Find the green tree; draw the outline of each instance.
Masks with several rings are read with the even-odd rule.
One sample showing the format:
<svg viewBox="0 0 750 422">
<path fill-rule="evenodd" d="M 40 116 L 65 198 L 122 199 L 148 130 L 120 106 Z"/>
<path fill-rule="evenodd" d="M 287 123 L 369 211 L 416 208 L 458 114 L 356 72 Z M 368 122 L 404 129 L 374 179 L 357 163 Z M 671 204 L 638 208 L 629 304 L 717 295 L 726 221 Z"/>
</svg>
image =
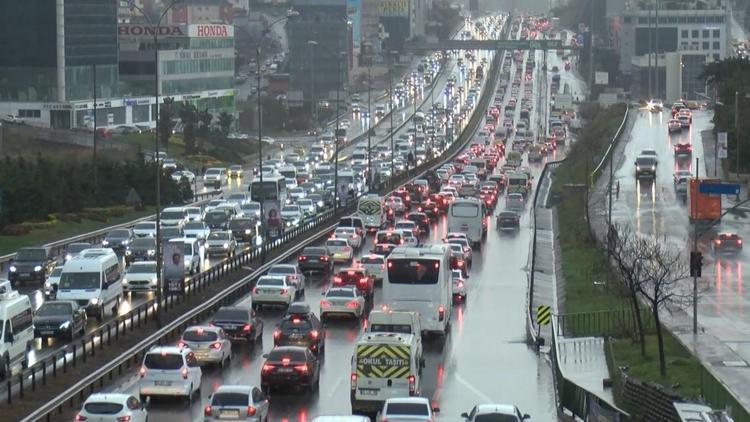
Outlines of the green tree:
<svg viewBox="0 0 750 422">
<path fill-rule="evenodd" d="M 198 113 L 198 118 L 200 122 L 199 131 L 199 140 L 200 144 L 199 146 L 201 151 L 205 153 L 205 142 L 209 136 L 210 129 L 211 123 L 213 119 L 213 115 L 207 110 L 209 109 L 204 109 Z"/>
<path fill-rule="evenodd" d="M 158 129 L 161 147 L 166 151 L 168 151 L 169 138 L 171 137 L 174 126 L 175 110 L 174 98 L 170 97 L 166 97 L 160 106 L 159 111 L 159 125 Z"/>
<path fill-rule="evenodd" d="M 222 112 L 219 116 L 219 123 L 223 136 L 227 136 L 229 132 L 234 119 L 232 115 L 226 112 Z"/>
<path fill-rule="evenodd" d="M 181 120 L 183 125 L 183 137 L 185 145 L 186 154 L 193 154 L 195 151 L 195 144 L 198 120 L 198 113 L 195 106 L 191 103 L 186 101 L 182 103 L 179 114 Z"/>
</svg>

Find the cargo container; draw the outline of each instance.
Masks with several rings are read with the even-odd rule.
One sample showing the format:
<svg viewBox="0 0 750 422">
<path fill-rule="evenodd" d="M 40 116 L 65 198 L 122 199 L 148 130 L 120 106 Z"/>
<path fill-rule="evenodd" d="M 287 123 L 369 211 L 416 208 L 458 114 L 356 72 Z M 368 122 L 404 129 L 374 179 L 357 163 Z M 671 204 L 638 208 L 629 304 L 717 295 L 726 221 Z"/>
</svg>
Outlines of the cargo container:
<svg viewBox="0 0 750 422">
<path fill-rule="evenodd" d="M 721 201 L 721 195 L 700 193 L 699 188 L 700 184 L 705 183 L 721 183 L 720 179 L 701 179 L 691 178 L 688 183 L 688 189 L 689 219 L 690 223 L 709 223 L 715 220 L 720 219 L 722 210 Z"/>
</svg>

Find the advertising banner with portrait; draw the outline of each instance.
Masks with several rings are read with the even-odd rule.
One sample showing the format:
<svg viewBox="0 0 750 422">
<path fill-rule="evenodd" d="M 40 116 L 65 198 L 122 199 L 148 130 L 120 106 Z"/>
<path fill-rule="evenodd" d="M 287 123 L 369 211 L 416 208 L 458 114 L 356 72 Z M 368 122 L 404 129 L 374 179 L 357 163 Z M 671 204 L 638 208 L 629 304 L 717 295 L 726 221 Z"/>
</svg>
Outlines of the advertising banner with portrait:
<svg viewBox="0 0 750 422">
<path fill-rule="evenodd" d="M 184 245 L 182 242 L 165 242 L 162 247 L 163 253 L 163 293 L 166 295 L 180 295 L 184 294 L 185 282 Z"/>
<path fill-rule="evenodd" d="M 270 242 L 281 237 L 283 233 L 283 223 L 280 212 L 281 208 L 280 200 L 263 200 L 263 226 L 265 227 L 266 237 Z"/>
</svg>

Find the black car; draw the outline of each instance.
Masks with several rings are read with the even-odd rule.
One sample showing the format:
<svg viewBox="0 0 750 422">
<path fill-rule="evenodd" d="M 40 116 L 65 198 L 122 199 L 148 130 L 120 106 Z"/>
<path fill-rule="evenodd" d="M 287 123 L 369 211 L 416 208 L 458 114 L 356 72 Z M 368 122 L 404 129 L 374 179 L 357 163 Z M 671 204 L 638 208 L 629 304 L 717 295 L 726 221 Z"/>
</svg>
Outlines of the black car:
<svg viewBox="0 0 750 422">
<path fill-rule="evenodd" d="M 212 318 L 209 324 L 222 328 L 228 337 L 232 340 L 240 340 L 255 343 L 262 342 L 263 328 L 263 321 L 257 317 L 254 311 L 248 307 L 243 307 L 225 306 L 220 308 Z"/>
<path fill-rule="evenodd" d="M 205 216 L 203 220 L 206 225 L 212 230 L 226 230 L 228 227 L 230 219 L 230 215 L 226 212 L 222 210 L 210 210 Z"/>
<path fill-rule="evenodd" d="M 266 395 L 270 395 L 272 389 L 277 389 L 281 387 L 302 387 L 312 392 L 318 389 L 320 376 L 320 363 L 314 354 L 304 347 L 286 346 L 272 349 L 269 353 L 264 355 L 265 361 L 261 368 L 261 388 Z"/>
<path fill-rule="evenodd" d="M 34 312 L 33 321 L 35 336 L 44 339 L 48 337 L 67 339 L 72 340 L 75 335 L 84 333 L 86 325 L 86 316 L 85 309 L 78 306 L 75 301 L 59 300 L 54 300 L 50 301 L 46 301 Z"/>
<path fill-rule="evenodd" d="M 238 242 L 243 242 L 247 243 L 251 242 L 255 234 L 256 224 L 256 220 L 251 218 L 233 218 L 229 223 L 229 228 Z"/>
<path fill-rule="evenodd" d="M 14 284 L 25 281 L 36 281 L 43 283 L 46 279 L 48 273 L 52 271 L 57 263 L 57 259 L 43 247 L 28 247 L 19 249 L 9 268 L 8 279 Z"/>
<path fill-rule="evenodd" d="M 329 274 L 333 271 L 333 261 L 327 248 L 323 247 L 305 247 L 298 258 L 298 264 L 302 272 L 314 271 L 318 271 Z"/>
<path fill-rule="evenodd" d="M 110 231 L 106 234 L 104 239 L 102 242 L 102 246 L 106 248 L 110 248 L 117 252 L 124 252 L 127 247 L 132 241 L 134 237 L 133 233 L 131 229 L 118 229 Z"/>
<path fill-rule="evenodd" d="M 303 302 L 296 302 L 291 304 L 286 314 L 279 323 L 273 333 L 274 347 L 283 346 L 300 346 L 308 348 L 317 355 L 323 354 L 325 349 L 325 332 L 318 317 L 312 312 L 307 304 Z"/>
<path fill-rule="evenodd" d="M 639 179 L 642 178 L 650 178 L 655 180 L 656 178 L 657 161 L 655 157 L 651 156 L 641 156 L 636 159 L 635 164 L 636 169 L 635 172 L 635 177 Z"/>
<path fill-rule="evenodd" d="M 156 238 L 147 237 L 145 238 L 135 238 L 125 251 L 125 260 L 128 265 L 133 262 L 138 261 L 154 261 L 156 254 Z"/>
<path fill-rule="evenodd" d="M 82 251 L 94 247 L 90 243 L 80 242 L 72 243 L 67 246 L 65 253 L 65 262 L 71 259 Z"/>
<path fill-rule="evenodd" d="M 502 231 L 515 230 L 519 230 L 520 217 L 516 212 L 510 211 L 503 211 L 498 214 L 496 222 L 497 229 Z"/>
<path fill-rule="evenodd" d="M 431 221 L 427 214 L 423 212 L 412 212 L 407 215 L 406 219 L 411 221 L 415 223 L 423 234 L 430 234 Z"/>
</svg>

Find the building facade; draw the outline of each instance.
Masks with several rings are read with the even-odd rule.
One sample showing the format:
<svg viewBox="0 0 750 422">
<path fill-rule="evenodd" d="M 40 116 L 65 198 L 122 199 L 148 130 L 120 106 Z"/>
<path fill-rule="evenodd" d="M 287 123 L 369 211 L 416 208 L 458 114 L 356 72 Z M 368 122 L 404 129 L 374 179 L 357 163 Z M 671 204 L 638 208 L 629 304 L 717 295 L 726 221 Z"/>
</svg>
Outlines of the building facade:
<svg viewBox="0 0 750 422">
<path fill-rule="evenodd" d="M 234 5 L 226 0 L 183 0 L 170 9 L 168 23 L 175 24 L 198 24 L 202 23 L 225 24 L 231 24 L 234 13 Z"/>
<path fill-rule="evenodd" d="M 117 35 L 117 18 L 118 4 L 116 0 L 9 0 L 0 2 L 0 115 L 12 114 L 23 118 L 27 123 L 58 128 L 71 128 L 73 120 L 72 102 L 93 97 L 96 85 L 96 97 L 114 97 L 118 95 Z"/>
<path fill-rule="evenodd" d="M 300 14 L 286 21 L 286 26 L 289 48 L 289 66 L 291 89 L 304 92 L 304 97 L 309 100 L 329 99 L 333 92 L 344 87 L 350 69 L 353 52 L 352 28 L 348 21 L 347 0 L 295 0 L 293 7 Z M 339 55 L 341 62 L 341 74 L 339 79 L 337 63 Z M 341 98 L 346 98 L 342 92 Z"/>
</svg>

